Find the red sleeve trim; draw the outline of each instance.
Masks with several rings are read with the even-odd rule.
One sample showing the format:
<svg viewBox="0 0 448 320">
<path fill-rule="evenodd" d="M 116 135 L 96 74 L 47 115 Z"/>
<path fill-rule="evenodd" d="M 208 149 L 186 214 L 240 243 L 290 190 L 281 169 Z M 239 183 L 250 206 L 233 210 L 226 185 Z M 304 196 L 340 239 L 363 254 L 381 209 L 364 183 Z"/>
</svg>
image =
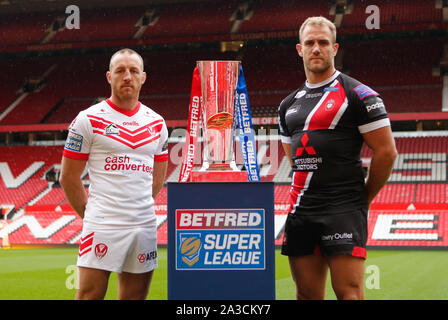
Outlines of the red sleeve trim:
<svg viewBox="0 0 448 320">
<path fill-rule="evenodd" d="M 168 159 L 168 153 L 160 155 L 155 155 L 154 157 L 154 161 L 160 162 L 163 161 L 167 161 Z"/>
<path fill-rule="evenodd" d="M 89 154 L 70 151 L 71 150 L 64 149 L 63 154 L 64 157 L 77 160 L 83 160 L 87 161 L 89 157 Z"/>
</svg>

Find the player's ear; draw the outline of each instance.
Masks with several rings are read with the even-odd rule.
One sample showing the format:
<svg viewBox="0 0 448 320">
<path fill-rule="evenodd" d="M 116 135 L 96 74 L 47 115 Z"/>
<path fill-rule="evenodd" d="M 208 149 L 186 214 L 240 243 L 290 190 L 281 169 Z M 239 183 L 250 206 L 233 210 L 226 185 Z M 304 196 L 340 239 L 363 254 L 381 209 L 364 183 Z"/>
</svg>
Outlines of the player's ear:
<svg viewBox="0 0 448 320">
<path fill-rule="evenodd" d="M 334 43 L 333 46 L 333 56 L 336 56 L 338 51 L 339 45 L 338 43 Z"/>
<path fill-rule="evenodd" d="M 146 72 L 143 72 L 142 75 L 142 84 L 145 83 L 147 76 Z"/>
<path fill-rule="evenodd" d="M 111 75 L 110 71 L 107 71 L 106 74 L 106 78 L 109 84 L 111 83 Z"/>
<path fill-rule="evenodd" d="M 296 45 L 296 49 L 300 57 L 303 57 L 302 48 L 301 44 L 299 43 L 297 44 Z"/>
</svg>

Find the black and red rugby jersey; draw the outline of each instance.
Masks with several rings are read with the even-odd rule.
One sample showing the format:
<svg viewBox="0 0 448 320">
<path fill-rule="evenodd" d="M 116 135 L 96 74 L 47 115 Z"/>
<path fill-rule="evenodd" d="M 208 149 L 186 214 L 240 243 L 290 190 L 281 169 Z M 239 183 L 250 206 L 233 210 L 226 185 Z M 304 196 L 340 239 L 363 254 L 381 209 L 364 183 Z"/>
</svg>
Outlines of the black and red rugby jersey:
<svg viewBox="0 0 448 320">
<path fill-rule="evenodd" d="M 292 185 L 290 191 L 290 212 L 301 214 L 329 214 L 343 212 L 362 207 L 367 207 L 367 193 L 365 187 L 365 176 L 360 157 L 363 140 L 362 134 L 386 126 L 390 126 L 390 122 L 382 99 L 379 94 L 367 86 L 341 72 L 337 71 L 329 79 L 317 84 L 311 84 L 307 82 L 284 99 L 279 106 L 279 125 L 283 143 L 291 144 L 293 168 Z"/>
</svg>

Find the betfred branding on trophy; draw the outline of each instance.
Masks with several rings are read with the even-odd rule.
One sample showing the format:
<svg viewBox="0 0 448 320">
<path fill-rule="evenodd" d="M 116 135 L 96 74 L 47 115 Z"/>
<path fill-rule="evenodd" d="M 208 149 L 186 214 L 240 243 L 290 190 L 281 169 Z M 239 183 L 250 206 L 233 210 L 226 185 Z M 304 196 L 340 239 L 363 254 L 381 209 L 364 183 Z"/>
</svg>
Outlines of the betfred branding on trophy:
<svg viewBox="0 0 448 320">
<path fill-rule="evenodd" d="M 220 181 L 259 181 L 258 167 L 256 161 L 256 154 L 255 141 L 250 112 L 245 81 L 240 61 L 198 61 L 193 74 L 193 79 L 186 142 L 183 152 L 183 161 L 179 181 L 183 182 Z M 236 167 L 234 150 L 236 129 L 239 129 L 239 137 L 242 155 L 245 170 L 241 171 Z M 194 167 L 195 154 L 202 151 L 202 165 Z M 199 149 L 199 138 L 201 123 L 202 123 L 203 142 L 202 149 Z"/>
</svg>

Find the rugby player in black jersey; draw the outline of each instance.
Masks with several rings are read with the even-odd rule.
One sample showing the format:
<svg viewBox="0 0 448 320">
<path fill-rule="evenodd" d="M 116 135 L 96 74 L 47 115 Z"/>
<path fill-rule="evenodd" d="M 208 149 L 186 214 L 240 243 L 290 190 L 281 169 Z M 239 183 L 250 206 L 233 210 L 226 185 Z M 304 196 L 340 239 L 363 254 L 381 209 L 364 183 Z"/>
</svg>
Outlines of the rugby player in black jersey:
<svg viewBox="0 0 448 320">
<path fill-rule="evenodd" d="M 303 60 L 306 78 L 306 82 L 282 101 L 279 108 L 279 123 L 283 147 L 293 169 L 293 176 L 290 191 L 290 211 L 286 223 L 282 254 L 288 255 L 293 279 L 296 285 L 296 299 L 324 299 L 328 268 L 330 272 L 332 286 L 338 299 L 364 299 L 364 262 L 366 258 L 367 224 L 367 213 L 371 202 L 387 181 L 392 169 L 397 153 L 384 103 L 380 95 L 369 87 L 335 69 L 334 59 L 340 46 L 336 42 L 336 29 L 333 23 L 322 17 L 310 17 L 302 25 L 299 32 L 300 42 L 296 47 L 298 54 Z M 360 152 L 364 141 L 373 151 L 367 181 L 360 159 Z"/>
</svg>

